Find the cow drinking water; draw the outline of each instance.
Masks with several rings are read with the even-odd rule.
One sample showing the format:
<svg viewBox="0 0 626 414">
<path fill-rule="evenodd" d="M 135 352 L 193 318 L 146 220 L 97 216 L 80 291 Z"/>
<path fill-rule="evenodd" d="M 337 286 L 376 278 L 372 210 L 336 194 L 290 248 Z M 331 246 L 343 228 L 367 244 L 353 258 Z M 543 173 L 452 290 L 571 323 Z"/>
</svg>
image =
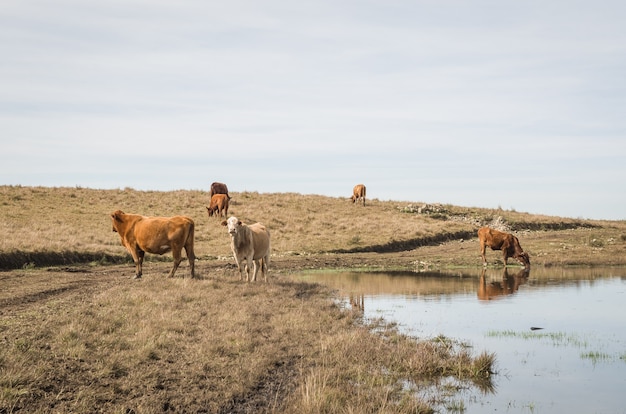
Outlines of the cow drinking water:
<svg viewBox="0 0 626 414">
<path fill-rule="evenodd" d="M 478 234 L 480 245 L 481 256 L 485 267 L 487 263 L 485 255 L 486 247 L 489 247 L 493 250 L 501 250 L 503 254 L 503 260 L 506 267 L 508 258 L 511 257 L 517 260 L 528 269 L 530 268 L 530 264 L 529 255 L 523 251 L 517 237 L 511 234 L 503 232 L 488 227 L 484 227 L 478 230 Z"/>
</svg>

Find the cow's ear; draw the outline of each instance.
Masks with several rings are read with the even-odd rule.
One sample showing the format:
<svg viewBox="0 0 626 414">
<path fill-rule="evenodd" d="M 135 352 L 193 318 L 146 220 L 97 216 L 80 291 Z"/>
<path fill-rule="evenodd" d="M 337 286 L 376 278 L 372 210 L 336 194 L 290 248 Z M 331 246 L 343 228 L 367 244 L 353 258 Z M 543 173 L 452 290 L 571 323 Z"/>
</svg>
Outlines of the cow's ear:
<svg viewBox="0 0 626 414">
<path fill-rule="evenodd" d="M 224 219 L 221 223 L 222 226 L 227 226 L 227 221 L 225 220 Z"/>
<path fill-rule="evenodd" d="M 205 206 L 207 210 L 210 210 L 209 207 L 210 206 Z"/>
</svg>

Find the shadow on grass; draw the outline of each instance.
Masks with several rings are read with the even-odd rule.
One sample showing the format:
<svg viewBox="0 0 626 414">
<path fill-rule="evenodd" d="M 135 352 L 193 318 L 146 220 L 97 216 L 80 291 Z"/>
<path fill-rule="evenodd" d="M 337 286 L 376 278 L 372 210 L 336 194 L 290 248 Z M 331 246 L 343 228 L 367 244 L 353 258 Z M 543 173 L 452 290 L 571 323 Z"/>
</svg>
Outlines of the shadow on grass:
<svg viewBox="0 0 626 414">
<path fill-rule="evenodd" d="M 0 253 L 0 270 L 7 270 L 34 267 L 69 265 L 82 263 L 115 264 L 132 263 L 132 259 L 128 256 L 113 255 L 102 253 L 68 251 L 56 252 L 31 252 L 13 251 L 15 252 Z"/>
</svg>

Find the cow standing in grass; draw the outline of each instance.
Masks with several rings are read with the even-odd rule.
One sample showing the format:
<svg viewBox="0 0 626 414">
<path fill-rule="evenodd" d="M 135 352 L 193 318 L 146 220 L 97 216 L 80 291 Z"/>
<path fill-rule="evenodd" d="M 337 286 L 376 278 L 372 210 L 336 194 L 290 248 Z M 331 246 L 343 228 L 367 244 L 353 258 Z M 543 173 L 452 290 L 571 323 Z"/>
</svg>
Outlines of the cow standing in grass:
<svg viewBox="0 0 626 414">
<path fill-rule="evenodd" d="M 132 256 L 136 266 L 136 273 L 135 278 L 141 278 L 143 258 L 146 252 L 161 255 L 172 250 L 174 261 L 174 265 L 168 277 L 173 277 L 182 259 L 181 254 L 184 246 L 190 266 L 191 277 L 194 277 L 195 258 L 194 249 L 194 223 L 192 219 L 184 216 L 164 217 L 146 217 L 134 214 L 127 214 L 120 210 L 111 213 L 113 231 L 119 234 L 123 245 Z"/>
<path fill-rule="evenodd" d="M 259 268 L 261 269 L 265 282 L 267 282 L 267 271 L 269 263 L 270 249 L 270 233 L 262 223 L 255 223 L 247 226 L 242 221 L 235 217 L 231 217 L 221 223 L 226 226 L 231 237 L 231 247 L 240 275 L 240 280 L 243 280 L 242 263 L 245 267 L 246 277 L 246 281 L 250 282 L 250 269 L 254 261 L 254 267 L 252 281 L 256 281 Z"/>
<path fill-rule="evenodd" d="M 353 189 L 353 194 L 351 198 L 352 202 L 356 203 L 360 200 L 362 200 L 362 203 L 364 207 L 365 205 L 366 189 L 365 185 L 361 184 L 357 184 Z"/>
<path fill-rule="evenodd" d="M 511 234 L 503 232 L 488 227 L 484 227 L 478 230 L 478 234 L 480 245 L 481 256 L 483 260 L 483 263 L 486 267 L 487 263 L 485 254 L 487 246 L 494 250 L 501 250 L 503 254 L 503 260 L 506 267 L 508 258 L 511 257 L 519 261 L 526 269 L 530 269 L 530 264 L 529 255 L 523 251 L 517 237 Z"/>
<path fill-rule="evenodd" d="M 218 217 L 226 217 L 228 213 L 229 204 L 229 200 L 227 194 L 214 194 L 211 198 L 210 204 L 207 208 L 208 213 L 209 217 L 213 216 L 214 214 Z"/>
</svg>

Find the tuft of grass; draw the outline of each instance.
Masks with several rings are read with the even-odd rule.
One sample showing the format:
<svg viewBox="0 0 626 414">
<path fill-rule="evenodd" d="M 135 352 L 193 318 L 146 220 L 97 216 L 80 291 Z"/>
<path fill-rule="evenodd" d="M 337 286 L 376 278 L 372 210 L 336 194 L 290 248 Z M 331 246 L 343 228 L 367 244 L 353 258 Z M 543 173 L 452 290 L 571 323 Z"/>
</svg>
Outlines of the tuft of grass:
<svg viewBox="0 0 626 414">
<path fill-rule="evenodd" d="M 595 351 L 587 351 L 589 352 L 585 352 L 581 353 L 581 359 L 588 359 L 592 361 L 595 364 L 602 361 L 608 361 L 613 360 L 613 356 L 610 355 L 606 353 Z"/>
<path fill-rule="evenodd" d="M 529 340 L 546 340 L 551 342 L 553 346 L 579 348 L 585 350 L 580 353 L 580 358 L 589 360 L 595 364 L 604 361 L 625 360 L 625 355 L 614 355 L 603 352 L 591 350 L 586 350 L 593 345 L 586 339 L 574 334 L 570 334 L 563 332 L 520 332 L 508 330 L 502 331 L 489 331 L 485 334 L 490 337 L 511 337 Z"/>
<path fill-rule="evenodd" d="M 528 340 L 548 340 L 555 346 L 572 346 L 582 348 L 589 346 L 588 341 L 582 339 L 579 335 L 573 334 L 569 334 L 561 331 L 551 332 L 521 331 L 523 332 L 508 330 L 501 331 L 489 331 L 485 334 L 489 337 L 513 337 Z"/>
<path fill-rule="evenodd" d="M 600 248 L 604 247 L 605 244 L 604 241 L 598 238 L 596 238 L 594 237 L 590 239 L 588 243 L 590 247 L 596 248 Z"/>
</svg>

